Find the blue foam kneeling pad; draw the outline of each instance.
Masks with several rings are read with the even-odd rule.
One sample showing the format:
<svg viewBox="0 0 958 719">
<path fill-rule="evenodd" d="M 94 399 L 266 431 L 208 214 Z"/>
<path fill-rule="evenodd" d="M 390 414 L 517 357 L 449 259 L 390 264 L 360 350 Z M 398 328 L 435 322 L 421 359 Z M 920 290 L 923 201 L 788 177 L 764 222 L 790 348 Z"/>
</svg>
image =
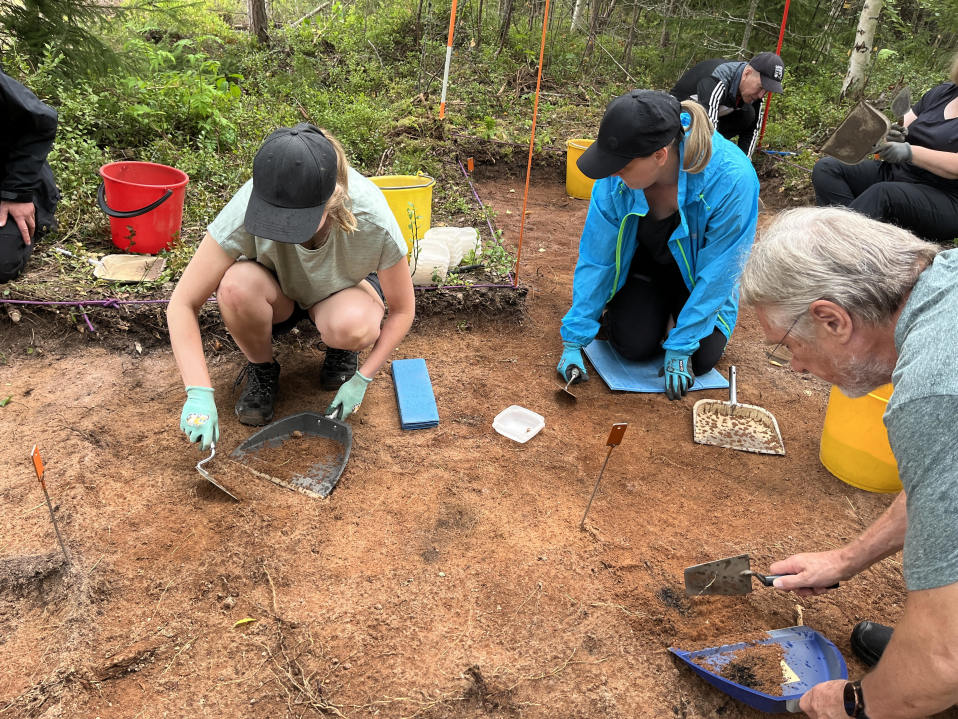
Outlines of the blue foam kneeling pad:
<svg viewBox="0 0 958 719">
<path fill-rule="evenodd" d="M 633 361 L 622 358 L 612 347 L 608 341 L 595 339 L 583 350 L 599 375 L 612 390 L 653 393 L 664 392 L 664 379 L 658 375 L 664 364 L 664 353 L 653 359 L 641 361 Z M 696 376 L 690 391 L 727 388 L 730 382 L 714 368 L 702 376 Z"/>
<path fill-rule="evenodd" d="M 393 360 L 391 366 L 400 417 L 401 428 L 405 430 L 423 429 L 437 426 L 439 422 L 438 411 L 429 375 L 424 358 Z"/>
</svg>

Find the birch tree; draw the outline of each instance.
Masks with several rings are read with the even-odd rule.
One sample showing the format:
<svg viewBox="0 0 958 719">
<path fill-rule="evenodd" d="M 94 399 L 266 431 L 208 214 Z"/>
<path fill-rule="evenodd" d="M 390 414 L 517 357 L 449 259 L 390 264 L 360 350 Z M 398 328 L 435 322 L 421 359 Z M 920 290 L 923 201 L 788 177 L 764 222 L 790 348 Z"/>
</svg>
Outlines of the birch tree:
<svg viewBox="0 0 958 719">
<path fill-rule="evenodd" d="M 863 88 L 865 81 L 865 74 L 869 64 L 877 23 L 882 7 L 883 0 L 865 0 L 859 19 L 854 45 L 851 52 L 847 73 L 842 86 L 841 94 L 842 98 L 858 92 Z"/>
</svg>

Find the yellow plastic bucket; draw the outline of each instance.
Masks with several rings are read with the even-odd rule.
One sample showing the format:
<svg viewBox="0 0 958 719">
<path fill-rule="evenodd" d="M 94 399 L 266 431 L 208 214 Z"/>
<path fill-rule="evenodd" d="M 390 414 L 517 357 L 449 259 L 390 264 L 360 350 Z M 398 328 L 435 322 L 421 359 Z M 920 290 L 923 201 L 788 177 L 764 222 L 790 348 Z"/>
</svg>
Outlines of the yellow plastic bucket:
<svg viewBox="0 0 958 719">
<path fill-rule="evenodd" d="M 855 487 L 876 493 L 893 493 L 902 490 L 895 458 L 890 447 L 882 418 L 893 389 L 889 383 L 860 398 L 850 399 L 836 387 L 832 387 L 824 423 L 820 446 L 820 460 L 829 472 L 841 480 Z"/>
<path fill-rule="evenodd" d="M 582 154 L 595 140 L 589 139 L 569 139 L 567 143 L 567 158 L 566 189 L 569 196 L 580 199 L 590 199 L 594 180 L 587 177 L 577 168 L 576 161 Z"/>
<path fill-rule="evenodd" d="M 369 179 L 382 190 L 387 202 L 399 225 L 408 248 L 411 253 L 414 242 L 422 238 L 431 225 L 431 215 L 432 195 L 435 179 L 426 175 L 389 175 L 373 177 Z"/>
</svg>

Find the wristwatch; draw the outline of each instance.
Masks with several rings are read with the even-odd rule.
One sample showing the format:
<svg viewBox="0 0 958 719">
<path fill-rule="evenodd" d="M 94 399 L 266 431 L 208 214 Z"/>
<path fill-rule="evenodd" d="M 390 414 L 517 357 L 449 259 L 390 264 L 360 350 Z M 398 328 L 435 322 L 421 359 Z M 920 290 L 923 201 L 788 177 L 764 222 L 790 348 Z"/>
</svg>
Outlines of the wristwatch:
<svg viewBox="0 0 958 719">
<path fill-rule="evenodd" d="M 843 695 L 844 708 L 847 716 L 857 719 L 868 719 L 865 709 L 865 704 L 860 681 L 846 682 Z"/>
</svg>

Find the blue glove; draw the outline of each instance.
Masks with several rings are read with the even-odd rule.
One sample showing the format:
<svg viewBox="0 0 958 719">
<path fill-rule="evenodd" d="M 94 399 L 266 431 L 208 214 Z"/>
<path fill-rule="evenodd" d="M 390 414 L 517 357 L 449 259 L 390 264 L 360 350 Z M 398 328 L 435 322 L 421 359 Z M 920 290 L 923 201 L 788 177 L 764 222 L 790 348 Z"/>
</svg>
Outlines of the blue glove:
<svg viewBox="0 0 958 719">
<path fill-rule="evenodd" d="M 345 419 L 359 408 L 367 388 L 373 379 L 367 378 L 357 371 L 351 378 L 340 387 L 333 400 L 326 410 L 326 415 L 336 414 L 341 419 Z"/>
<path fill-rule="evenodd" d="M 694 384 L 694 374 L 691 367 L 691 356 L 685 353 L 673 350 L 666 350 L 664 366 L 665 386 L 665 393 L 669 400 L 676 400 L 686 395 L 688 391 Z"/>
<path fill-rule="evenodd" d="M 558 372 L 564 381 L 568 382 L 571 376 L 572 369 L 576 367 L 579 371 L 579 376 L 572 382 L 575 384 L 585 381 L 589 379 L 581 349 L 581 345 L 574 343 L 563 341 L 563 347 L 564 349 L 557 367 Z"/>
<path fill-rule="evenodd" d="M 903 163 L 912 161 L 912 152 L 911 145 L 907 142 L 887 142 L 879 146 L 878 153 L 879 159 L 886 162 L 893 163 Z"/>
<path fill-rule="evenodd" d="M 211 443 L 219 440 L 218 415 L 214 400 L 214 390 L 208 387 L 186 386 L 187 398 L 181 413 L 180 424 L 181 430 L 187 434 L 190 442 L 199 442 L 201 450 L 205 451 L 209 448 Z"/>
</svg>

